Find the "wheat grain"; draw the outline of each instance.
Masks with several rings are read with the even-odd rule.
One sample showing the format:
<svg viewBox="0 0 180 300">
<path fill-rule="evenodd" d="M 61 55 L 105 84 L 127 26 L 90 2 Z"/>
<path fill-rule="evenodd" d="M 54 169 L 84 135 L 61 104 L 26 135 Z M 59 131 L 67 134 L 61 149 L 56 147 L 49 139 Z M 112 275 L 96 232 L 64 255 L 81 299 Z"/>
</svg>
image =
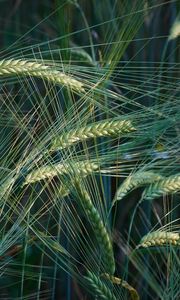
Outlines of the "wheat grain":
<svg viewBox="0 0 180 300">
<path fill-rule="evenodd" d="M 165 194 L 174 194 L 180 191 L 180 176 L 178 173 L 177 175 L 173 175 L 171 176 L 158 181 L 157 182 L 152 184 L 147 188 L 145 190 L 143 194 L 143 199 L 147 200 L 151 200 L 155 198 L 159 197 Z"/>
<path fill-rule="evenodd" d="M 114 284 L 120 285 L 124 288 L 128 290 L 131 296 L 131 299 L 134 300 L 138 300 L 140 299 L 139 296 L 138 292 L 129 284 L 124 280 L 120 279 L 122 278 L 115 277 L 111 275 L 107 274 L 106 274 L 101 275 L 105 278 L 109 280 Z"/>
<path fill-rule="evenodd" d="M 101 121 L 81 127 L 82 128 L 73 129 L 68 132 L 54 138 L 51 146 L 50 151 L 54 151 L 68 147 L 77 142 L 86 140 L 90 138 L 104 137 L 113 136 L 118 136 L 122 134 L 130 132 L 135 130 L 135 128 L 130 120 L 119 120 L 111 119 L 109 120 Z"/>
<path fill-rule="evenodd" d="M 1 60 L 0 63 L 0 76 L 11 76 L 13 75 L 32 76 L 44 79 L 49 81 L 55 84 L 60 84 L 69 87 L 73 90 L 80 92 L 84 92 L 83 84 L 79 81 L 75 79 L 71 76 L 65 74 L 51 67 L 35 61 L 8 59 L 10 60 Z"/>
<path fill-rule="evenodd" d="M 145 184 L 149 184 L 158 180 L 163 179 L 163 176 L 160 175 L 151 171 L 145 171 L 143 172 L 139 171 L 129 176 L 120 186 L 117 190 L 115 196 L 113 200 L 113 205 L 116 201 L 120 201 L 123 197 L 125 197 L 127 193 L 136 188 Z"/>
<path fill-rule="evenodd" d="M 179 233 L 163 231 L 155 231 L 149 233 L 142 238 L 138 246 L 139 247 L 148 248 L 146 247 L 154 246 L 158 246 L 170 244 L 173 245 L 180 245 L 180 237 Z"/>
<path fill-rule="evenodd" d="M 116 298 L 112 292 L 111 291 L 100 278 L 93 273 L 88 271 L 87 273 L 87 277 L 86 275 L 85 278 L 91 288 L 93 293 L 101 299 L 108 300 L 116 300 Z"/>
<path fill-rule="evenodd" d="M 63 163 L 59 163 L 57 164 L 44 166 L 37 169 L 36 169 L 29 174 L 27 176 L 23 185 L 25 185 L 43 180 L 47 179 L 51 179 L 56 176 L 60 175 L 73 173 L 76 172 L 76 176 L 80 176 L 82 177 L 92 173 L 98 170 L 99 169 L 99 165 L 90 161 L 70 161 L 72 162 L 61 164 Z"/>
<path fill-rule="evenodd" d="M 78 200 L 83 208 L 94 231 L 95 231 L 96 237 L 97 240 L 102 251 L 102 259 L 104 263 L 104 267 L 108 273 L 113 274 L 114 274 L 115 270 L 115 266 L 114 255 L 111 241 L 108 233 L 105 226 L 102 221 L 98 211 L 97 210 L 94 206 L 89 195 L 85 189 L 81 187 L 79 181 L 75 180 L 75 184 L 76 190 L 78 196 Z"/>
</svg>

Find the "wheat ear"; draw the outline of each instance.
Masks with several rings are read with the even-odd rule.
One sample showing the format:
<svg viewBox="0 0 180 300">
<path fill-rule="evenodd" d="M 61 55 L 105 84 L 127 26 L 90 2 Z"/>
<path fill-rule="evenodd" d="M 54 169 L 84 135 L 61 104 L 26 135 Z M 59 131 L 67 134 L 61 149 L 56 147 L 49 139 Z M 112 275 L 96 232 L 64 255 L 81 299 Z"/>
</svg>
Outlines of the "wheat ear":
<svg viewBox="0 0 180 300">
<path fill-rule="evenodd" d="M 162 176 L 151 171 L 147 171 L 141 172 L 139 171 L 131 175 L 127 178 L 125 180 L 120 186 L 117 190 L 113 201 L 113 205 L 116 201 L 120 201 L 123 197 L 125 197 L 127 193 L 136 188 L 145 184 L 149 184 L 158 180 L 163 179 L 163 176 Z"/>
<path fill-rule="evenodd" d="M 131 299 L 134 300 L 139 300 L 140 298 L 138 293 L 135 288 L 134 288 L 124 280 L 121 279 L 108 274 L 103 274 L 102 276 L 105 278 L 109 280 L 114 284 L 120 285 L 124 288 L 128 290 L 131 296 Z"/>
<path fill-rule="evenodd" d="M 111 240 L 110 239 L 108 232 L 105 226 L 102 221 L 98 211 L 97 210 L 94 206 L 89 195 L 85 189 L 80 186 L 79 181 L 75 180 L 75 185 L 78 198 L 78 203 L 79 201 L 84 211 L 87 216 L 90 223 L 96 235 L 96 240 L 97 240 L 102 251 L 102 259 L 104 263 L 104 267 L 108 273 L 113 274 L 114 274 L 115 270 L 115 265 L 113 249 Z"/>
<path fill-rule="evenodd" d="M 165 194 L 174 194 L 180 191 L 180 176 L 179 174 L 177 175 L 173 175 L 164 179 L 160 180 L 155 183 L 151 184 L 148 188 L 146 188 L 143 194 L 143 199 L 147 200 L 151 200 L 155 198 L 159 197 Z"/>
<path fill-rule="evenodd" d="M 8 59 L 10 60 L 1 60 L 0 63 L 0 76 L 9 76 L 16 75 L 27 76 L 32 76 L 44 79 L 49 81 L 55 84 L 59 84 L 70 87 L 73 90 L 80 92 L 84 92 L 83 84 L 79 81 L 75 79 L 71 76 L 65 74 L 51 67 L 35 61 L 22 60 L 18 59 L 17 60 L 13 59 Z"/>
<path fill-rule="evenodd" d="M 130 120 L 121 120 L 109 119 L 111 120 L 100 121 L 77 129 L 73 129 L 68 132 L 54 138 L 51 146 L 50 151 L 54 151 L 68 147 L 77 142 L 86 140 L 90 138 L 104 137 L 113 136 L 118 136 L 122 134 L 130 132 L 135 130 L 135 128 L 132 124 Z"/>
<path fill-rule="evenodd" d="M 109 300 L 116 300 L 116 298 L 109 288 L 106 286 L 104 282 L 102 282 L 100 278 L 93 273 L 88 271 L 87 273 L 87 277 L 86 275 L 85 278 L 91 288 L 93 293 L 97 295 L 96 296 L 100 297 L 100 299 Z"/>
<path fill-rule="evenodd" d="M 37 169 L 28 174 L 23 185 L 25 185 L 47 179 L 51 179 L 55 176 L 66 174 L 70 174 L 74 172 L 75 171 L 77 176 L 81 176 L 82 177 L 92 173 L 98 170 L 99 169 L 99 165 L 90 161 L 70 161 L 72 162 L 61 164 L 63 163 L 59 163 L 57 164 L 44 166 Z"/>
<path fill-rule="evenodd" d="M 158 246 L 170 244 L 173 245 L 180 245 L 180 237 L 179 233 L 163 231 L 155 231 L 149 233 L 142 238 L 138 246 L 138 248 L 141 247 L 146 248 L 152 246 Z"/>
</svg>

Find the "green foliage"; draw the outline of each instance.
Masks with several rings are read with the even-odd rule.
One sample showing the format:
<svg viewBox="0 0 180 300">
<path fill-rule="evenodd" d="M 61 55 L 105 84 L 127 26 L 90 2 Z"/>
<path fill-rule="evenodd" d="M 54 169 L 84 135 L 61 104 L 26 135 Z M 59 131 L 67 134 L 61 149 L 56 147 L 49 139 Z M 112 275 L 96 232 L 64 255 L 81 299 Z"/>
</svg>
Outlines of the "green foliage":
<svg viewBox="0 0 180 300">
<path fill-rule="evenodd" d="M 42 2 L 20 1 L 15 4 L 2 6 L 1 26 L 2 30 L 0 70 L 0 225 L 0 261 L 1 265 L 0 288 L 0 299 L 109 299 L 178 300 L 180 296 L 179 287 L 180 281 L 179 238 L 180 234 L 179 217 L 179 124 L 180 114 L 179 81 L 179 1 L 115 1 L 83 1 L 47 0 Z"/>
</svg>

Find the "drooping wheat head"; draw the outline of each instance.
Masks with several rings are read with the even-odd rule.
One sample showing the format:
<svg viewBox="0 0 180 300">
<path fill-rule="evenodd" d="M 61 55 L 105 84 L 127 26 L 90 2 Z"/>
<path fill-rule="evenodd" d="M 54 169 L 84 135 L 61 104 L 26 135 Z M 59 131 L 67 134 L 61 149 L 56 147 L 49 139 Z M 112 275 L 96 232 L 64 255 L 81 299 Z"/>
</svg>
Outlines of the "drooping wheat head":
<svg viewBox="0 0 180 300">
<path fill-rule="evenodd" d="M 52 179 L 53 177 L 74 172 L 74 168 L 76 171 L 77 176 L 86 176 L 98 170 L 99 169 L 99 165 L 93 162 L 89 161 L 70 161 L 72 162 L 64 163 L 59 163 L 52 165 L 43 166 L 36 169 L 30 173 L 26 176 L 25 181 L 23 185 L 25 185 L 47 179 Z"/>
<path fill-rule="evenodd" d="M 5 60 L 5 59 L 0 61 L 0 76 L 13 76 L 17 75 L 22 76 L 32 76 L 44 79 L 55 84 L 59 84 L 70 88 L 75 91 L 79 92 L 83 92 L 85 91 L 82 83 L 71 76 L 59 71 L 54 68 L 44 64 L 34 61 L 23 60 L 17 59 L 11 59 Z"/>
<path fill-rule="evenodd" d="M 104 269 L 110 274 L 114 274 L 115 270 L 115 263 L 113 249 L 111 240 L 108 232 L 102 220 L 98 211 L 93 204 L 89 195 L 87 191 L 80 185 L 79 181 L 75 180 L 75 185 L 77 196 L 77 201 L 79 202 L 85 213 L 95 233 L 95 237 L 99 244 L 99 248 L 100 248 L 102 252 L 103 268 Z"/>
<path fill-rule="evenodd" d="M 163 179 L 151 184 L 151 185 L 144 190 L 143 197 L 141 197 L 145 200 L 152 200 L 155 198 L 168 194 L 174 194 L 180 191 L 180 176 L 178 173 L 177 175 L 173 175 Z"/>
<path fill-rule="evenodd" d="M 116 298 L 115 296 L 107 286 L 98 276 L 93 273 L 89 271 L 87 271 L 87 276 L 85 276 L 85 278 L 91 289 L 94 293 L 94 295 L 98 296 L 98 298 L 106 300 L 116 300 Z"/>
<path fill-rule="evenodd" d="M 124 197 L 126 196 L 128 192 L 145 184 L 148 184 L 156 182 L 158 180 L 163 179 L 163 176 L 152 171 L 139 171 L 129 176 L 120 186 L 117 190 L 113 201 L 113 205 L 116 201 L 119 201 Z"/>
<path fill-rule="evenodd" d="M 134 300 L 140 300 L 139 295 L 135 288 L 132 287 L 129 283 L 124 280 L 123 280 L 120 278 L 107 274 L 103 274 L 102 276 L 107 279 L 111 281 L 113 284 L 120 285 L 124 288 L 128 290 L 131 296 L 131 299 Z"/>
<path fill-rule="evenodd" d="M 130 132 L 135 130 L 135 128 L 130 120 L 120 120 L 110 119 L 108 120 L 96 122 L 80 128 L 70 130 L 70 131 L 54 138 L 51 145 L 50 151 L 55 151 L 68 147 L 77 142 L 86 140 L 90 138 L 104 137 L 113 136 L 119 136 Z"/>
<path fill-rule="evenodd" d="M 149 233 L 142 238 L 138 246 L 138 248 L 141 247 L 145 248 L 153 246 L 171 245 L 180 245 L 180 235 L 179 233 L 164 231 L 155 231 Z"/>
</svg>

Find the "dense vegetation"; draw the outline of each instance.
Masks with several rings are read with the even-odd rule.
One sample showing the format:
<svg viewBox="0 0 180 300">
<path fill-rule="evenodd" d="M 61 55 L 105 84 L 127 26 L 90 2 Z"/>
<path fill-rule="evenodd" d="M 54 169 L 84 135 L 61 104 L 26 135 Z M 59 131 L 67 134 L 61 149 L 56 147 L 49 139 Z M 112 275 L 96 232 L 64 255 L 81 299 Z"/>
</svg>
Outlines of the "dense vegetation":
<svg viewBox="0 0 180 300">
<path fill-rule="evenodd" d="M 180 159 L 179 151 L 180 131 L 179 63 L 180 1 L 122 0 L 45 0 L 41 1 L 2 1 L 1 13 L 0 104 L 0 260 L 1 267 L 0 286 L 0 299 L 74 299 L 89 299 L 180 300 L 180 227 L 179 223 Z"/>
</svg>

